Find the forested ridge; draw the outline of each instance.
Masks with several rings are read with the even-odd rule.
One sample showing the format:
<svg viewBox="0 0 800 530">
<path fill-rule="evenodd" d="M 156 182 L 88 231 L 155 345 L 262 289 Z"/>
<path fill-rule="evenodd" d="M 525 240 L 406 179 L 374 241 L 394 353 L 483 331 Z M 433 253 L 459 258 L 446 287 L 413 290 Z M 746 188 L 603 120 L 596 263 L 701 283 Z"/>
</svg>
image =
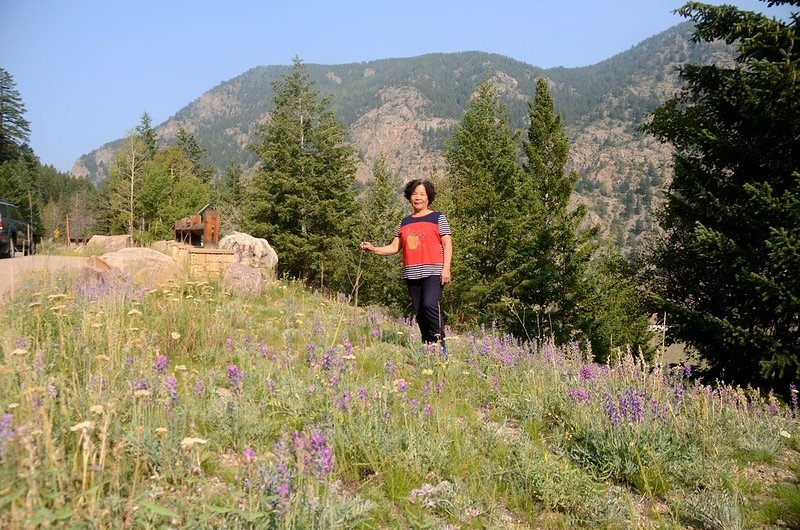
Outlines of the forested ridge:
<svg viewBox="0 0 800 530">
<path fill-rule="evenodd" d="M 606 235 L 613 233 L 618 244 L 629 249 L 637 248 L 637 236 L 653 228 L 652 209 L 669 174 L 668 153 L 651 141 L 649 145 L 637 128 L 648 114 L 677 90 L 677 66 L 686 62 L 732 62 L 732 49 L 722 43 L 690 44 L 692 22 L 686 22 L 648 39 L 626 51 L 594 65 L 576 68 L 541 68 L 504 56 L 476 51 L 456 53 L 436 53 L 410 58 L 390 58 L 366 62 L 335 65 L 306 64 L 308 73 L 322 95 L 331 97 L 331 109 L 345 129 L 359 156 L 359 179 L 363 181 L 382 151 L 388 158 L 387 164 L 405 180 L 441 169 L 444 141 L 451 136 L 453 123 L 460 119 L 476 89 L 484 79 L 491 79 L 500 89 L 500 97 L 509 110 L 511 127 L 520 130 L 527 127 L 527 105 L 533 96 L 536 77 L 548 78 L 556 111 L 562 115 L 574 153 L 569 165 L 579 173 L 579 194 Z M 248 147 L 258 123 L 265 121 L 273 95 L 272 83 L 288 72 L 288 65 L 258 66 L 209 90 L 156 128 L 163 142 L 170 142 L 181 123 L 208 152 L 208 161 L 220 173 L 233 160 L 249 169 L 257 161 Z M 105 179 L 111 151 L 119 145 L 119 140 L 79 158 L 72 173 L 97 183 Z M 406 92 L 399 98 L 401 108 L 409 107 L 410 116 L 384 106 L 386 89 L 393 87 L 410 88 L 422 103 L 412 105 Z M 396 131 L 406 129 L 418 130 L 422 141 L 410 140 Z M 385 109 L 375 120 L 365 122 L 363 118 L 377 109 Z M 376 122 L 386 127 L 378 130 Z"/>
</svg>

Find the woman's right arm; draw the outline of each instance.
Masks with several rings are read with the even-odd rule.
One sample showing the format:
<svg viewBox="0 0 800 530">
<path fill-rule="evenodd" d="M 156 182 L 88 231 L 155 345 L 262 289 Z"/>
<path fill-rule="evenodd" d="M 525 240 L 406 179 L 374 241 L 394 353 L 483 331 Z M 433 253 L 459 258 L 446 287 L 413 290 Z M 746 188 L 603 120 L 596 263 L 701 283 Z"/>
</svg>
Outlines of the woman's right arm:
<svg viewBox="0 0 800 530">
<path fill-rule="evenodd" d="M 391 243 L 385 246 L 376 247 L 370 242 L 365 241 L 360 244 L 360 248 L 365 251 L 380 256 L 387 256 L 395 254 L 400 251 L 400 241 L 398 237 L 394 237 Z"/>
</svg>

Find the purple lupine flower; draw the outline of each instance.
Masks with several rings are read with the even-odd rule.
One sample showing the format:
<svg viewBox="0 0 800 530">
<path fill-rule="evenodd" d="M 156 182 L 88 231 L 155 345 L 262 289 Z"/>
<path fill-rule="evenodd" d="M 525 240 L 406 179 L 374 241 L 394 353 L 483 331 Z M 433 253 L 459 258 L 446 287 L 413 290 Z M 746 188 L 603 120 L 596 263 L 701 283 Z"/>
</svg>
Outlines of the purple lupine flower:
<svg viewBox="0 0 800 530">
<path fill-rule="evenodd" d="M 391 360 L 387 360 L 384 365 L 384 368 L 386 372 L 391 378 L 395 378 L 396 376 L 396 367 L 395 363 Z"/>
<path fill-rule="evenodd" d="M 372 327 L 370 331 L 370 336 L 375 339 L 379 339 L 381 336 L 381 331 L 379 327 Z"/>
<path fill-rule="evenodd" d="M 404 393 L 408 388 L 408 383 L 403 379 L 399 379 L 395 381 L 398 391 Z"/>
<path fill-rule="evenodd" d="M 674 399 L 676 404 L 680 404 L 682 402 L 684 394 L 684 388 L 683 383 L 679 382 L 675 384 L 674 389 Z"/>
<path fill-rule="evenodd" d="M 692 367 L 691 365 L 687 363 L 683 363 L 682 366 L 682 374 L 684 378 L 690 378 L 692 374 Z"/>
<path fill-rule="evenodd" d="M 359 400 L 363 403 L 361 404 L 366 404 L 368 397 L 367 391 L 363 387 L 359 387 L 361 388 L 358 388 L 357 393 Z"/>
<path fill-rule="evenodd" d="M 310 368 L 316 364 L 316 344 L 312 343 L 308 343 L 306 351 L 307 364 Z"/>
<path fill-rule="evenodd" d="M 255 450 L 248 446 L 242 450 L 242 456 L 245 462 L 249 464 L 254 462 L 256 458 L 256 454 Z"/>
<path fill-rule="evenodd" d="M 322 357 L 321 368 L 326 371 L 327 371 L 338 365 L 338 361 L 335 348 L 330 348 L 324 352 Z"/>
<path fill-rule="evenodd" d="M 144 390 L 149 388 L 149 385 L 147 380 L 139 380 L 134 386 L 134 390 Z"/>
<path fill-rule="evenodd" d="M 325 478 L 333 469 L 334 463 L 334 456 L 333 449 L 327 445 L 325 438 L 321 433 L 315 432 L 310 439 L 313 457 L 313 461 L 315 465 L 318 476 L 321 479 Z"/>
<path fill-rule="evenodd" d="M 610 394 L 606 394 L 604 401 L 604 408 L 609 419 L 612 425 L 618 425 L 620 421 L 620 416 L 618 407 L 613 398 Z"/>
<path fill-rule="evenodd" d="M 585 401 L 589 399 L 589 394 L 587 390 L 583 387 L 579 387 L 574 389 L 570 389 L 568 393 L 571 398 L 578 402 Z"/>
<path fill-rule="evenodd" d="M 351 394 L 348 390 L 344 390 L 341 397 L 337 402 L 337 405 L 340 410 L 345 411 L 349 410 L 350 405 L 352 400 Z"/>
<path fill-rule="evenodd" d="M 423 412 L 422 410 L 424 416 L 430 416 L 432 413 L 432 407 L 430 404 L 426 404 L 423 408 Z"/>
<path fill-rule="evenodd" d="M 621 413 L 626 419 L 634 423 L 641 423 L 643 414 L 642 416 L 643 409 L 642 404 L 643 392 L 638 394 L 632 389 L 632 388 L 628 388 L 619 401 Z"/>
<path fill-rule="evenodd" d="M 275 388 L 275 384 L 272 378 L 268 378 L 267 382 L 266 383 L 267 387 L 270 392 L 274 392 Z"/>
<path fill-rule="evenodd" d="M 132 356 L 128 356 L 125 361 L 126 368 L 127 367 L 129 367 L 133 365 L 135 361 L 134 357 Z"/>
<path fill-rule="evenodd" d="M 324 334 L 324 328 L 321 321 L 317 319 L 314 324 L 312 328 L 312 332 L 314 336 L 320 336 Z"/>
<path fill-rule="evenodd" d="M 428 397 L 430 393 L 431 384 L 430 381 L 426 381 L 421 389 L 421 394 L 422 392 L 423 397 Z"/>
<path fill-rule="evenodd" d="M 230 350 L 231 349 L 233 349 L 234 344 L 234 340 L 231 338 L 227 338 L 226 341 L 226 348 Z"/>
<path fill-rule="evenodd" d="M 193 388 L 193 391 L 195 395 L 200 395 L 204 393 L 206 389 L 206 387 L 203 381 L 199 379 L 197 379 Z"/>
<path fill-rule="evenodd" d="M 13 430 L 11 427 L 11 422 L 13 418 L 12 413 L 5 413 L 0 420 L 0 458 L 3 458 L 4 454 L 4 447 L 5 443 L 13 434 Z"/>
<path fill-rule="evenodd" d="M 228 384 L 230 390 L 235 393 L 240 390 L 240 386 L 244 378 L 244 374 L 243 373 L 236 364 L 229 364 L 227 368 Z"/>
<path fill-rule="evenodd" d="M 58 397 L 59 391 L 58 393 L 58 389 L 55 385 L 51 384 L 48 384 L 46 391 L 49 396 L 54 399 Z"/>
<path fill-rule="evenodd" d="M 270 351 L 266 344 L 262 342 L 259 342 L 258 346 L 258 350 L 261 357 L 265 358 L 269 356 L 270 352 Z"/>
<path fill-rule="evenodd" d="M 391 413 L 388 409 L 384 411 L 383 415 L 383 419 L 388 422 L 389 421 L 391 420 Z"/>
<path fill-rule="evenodd" d="M 158 373 L 163 373 L 167 370 L 169 362 L 167 356 L 158 354 L 156 357 L 155 361 L 153 365 L 153 370 Z"/>
<path fill-rule="evenodd" d="M 170 401 L 172 403 L 176 402 L 178 398 L 177 389 L 177 379 L 173 376 L 167 376 L 164 381 L 165 388 L 166 388 L 169 395 Z"/>
<path fill-rule="evenodd" d="M 303 469 L 311 471 L 319 478 L 323 479 L 332 471 L 334 463 L 334 457 L 333 450 L 327 444 L 324 436 L 318 431 L 313 432 L 309 438 L 295 430 L 292 437 L 297 460 L 302 464 Z"/>
<path fill-rule="evenodd" d="M 591 367 L 587 365 L 580 367 L 579 376 L 581 380 L 586 380 L 594 382 L 595 380 L 595 376 Z"/>
</svg>

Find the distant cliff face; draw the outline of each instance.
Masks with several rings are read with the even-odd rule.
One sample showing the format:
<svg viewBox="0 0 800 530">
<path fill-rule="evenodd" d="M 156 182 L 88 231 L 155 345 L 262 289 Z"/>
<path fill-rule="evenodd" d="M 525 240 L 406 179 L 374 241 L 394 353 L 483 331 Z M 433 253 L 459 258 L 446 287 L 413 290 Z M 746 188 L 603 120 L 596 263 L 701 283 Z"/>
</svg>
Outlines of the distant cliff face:
<svg viewBox="0 0 800 530">
<path fill-rule="evenodd" d="M 661 192 L 672 176 L 671 149 L 637 130 L 655 108 L 675 94 L 679 87 L 677 68 L 683 63 L 731 63 L 734 54 L 723 44 L 691 44 L 691 25 L 684 23 L 645 41 L 627 51 L 595 65 L 579 68 L 556 68 L 544 70 L 506 57 L 478 52 L 431 55 L 336 66 L 306 65 L 320 93 L 331 97 L 332 110 L 348 131 L 348 141 L 355 147 L 359 159 L 357 179 L 368 181 L 374 161 L 383 153 L 391 170 L 403 180 L 444 172 L 443 143 L 453 132 L 479 83 L 489 78 L 508 108 L 513 128 L 526 129 L 528 102 L 532 97 L 536 77 L 548 78 L 556 108 L 562 114 L 570 142 L 570 168 L 581 175 L 575 200 L 587 204 L 592 218 L 624 248 L 635 248 L 639 239 L 653 229 L 653 211 L 660 203 Z M 234 158 L 251 171 L 257 161 L 247 147 L 254 138 L 256 124 L 267 122 L 272 101 L 272 84 L 288 71 L 288 67 L 258 67 L 212 89 L 156 128 L 162 142 L 173 142 L 179 122 L 209 151 L 209 161 L 220 171 Z M 100 183 L 113 156 L 113 142 L 81 157 L 73 166 L 72 175 Z"/>
</svg>

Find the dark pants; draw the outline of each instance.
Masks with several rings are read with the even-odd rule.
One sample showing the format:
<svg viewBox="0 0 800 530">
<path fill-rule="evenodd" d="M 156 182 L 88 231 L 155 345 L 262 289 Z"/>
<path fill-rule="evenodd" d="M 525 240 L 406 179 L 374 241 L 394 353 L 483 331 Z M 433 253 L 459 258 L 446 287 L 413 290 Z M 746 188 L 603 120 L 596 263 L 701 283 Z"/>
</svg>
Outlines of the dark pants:
<svg viewBox="0 0 800 530">
<path fill-rule="evenodd" d="M 441 277 L 437 275 L 415 280 L 407 280 L 408 289 L 412 304 L 420 330 L 422 341 L 426 343 L 435 343 L 444 339 L 444 326 L 439 304 L 442 293 Z"/>
</svg>

